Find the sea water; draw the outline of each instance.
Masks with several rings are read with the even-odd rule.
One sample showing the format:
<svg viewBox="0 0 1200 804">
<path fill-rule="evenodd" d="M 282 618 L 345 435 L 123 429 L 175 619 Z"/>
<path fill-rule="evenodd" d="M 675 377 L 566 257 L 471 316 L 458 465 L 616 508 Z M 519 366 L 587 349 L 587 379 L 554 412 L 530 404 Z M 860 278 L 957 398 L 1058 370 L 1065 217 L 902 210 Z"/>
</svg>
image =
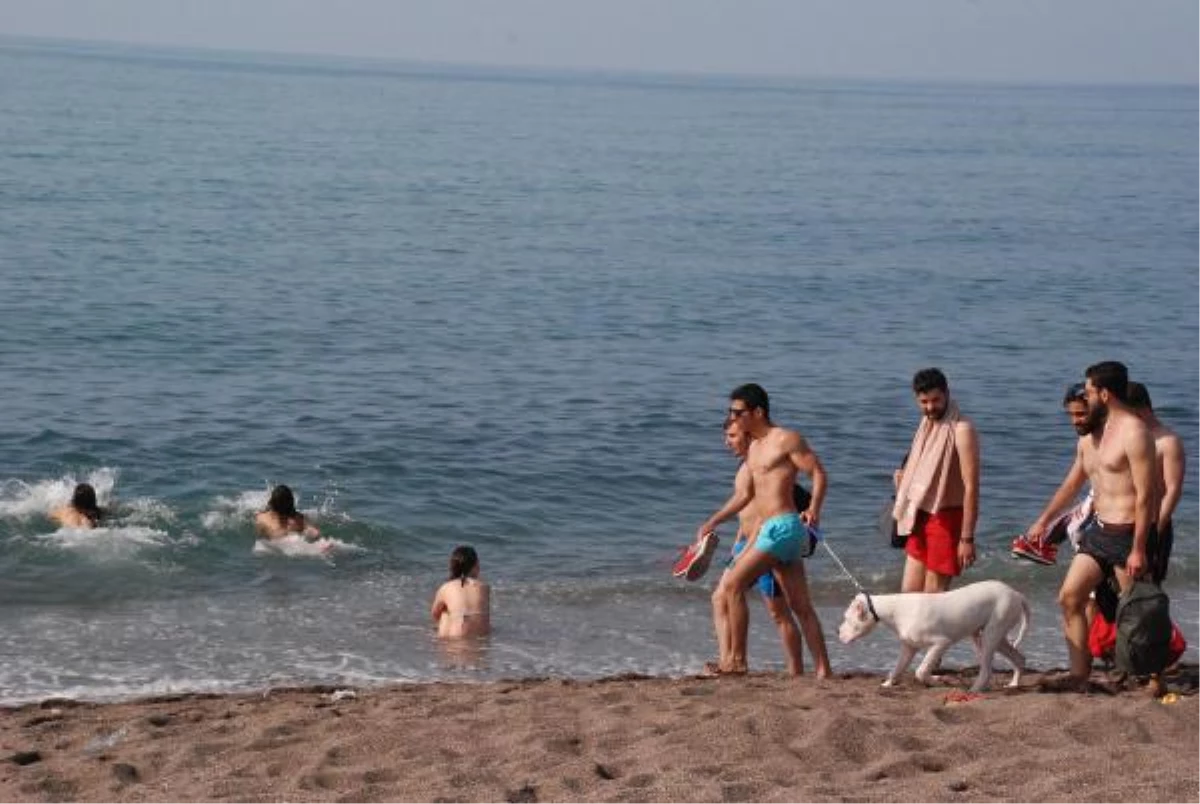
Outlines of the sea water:
<svg viewBox="0 0 1200 804">
<path fill-rule="evenodd" d="M 1055 597 L 1065 569 L 1014 561 L 1007 547 L 1054 491 L 1072 460 L 1075 437 L 1060 407 L 1063 391 L 1092 361 L 1120 359 L 1148 386 L 1160 417 L 1182 435 L 1191 460 L 1167 591 L 1195 655 L 1197 631 L 1197 95 L 1195 87 L 943 85 L 536 72 L 3 40 L 0 72 L 0 703 L 63 695 L 101 699 L 166 691 L 255 689 L 274 684 L 692 673 L 715 654 L 708 599 L 720 567 L 691 585 L 669 575 L 677 551 L 730 492 L 736 462 L 722 447 L 721 421 L 733 386 L 758 381 L 770 391 L 774 419 L 806 435 L 830 473 L 822 528 L 856 581 L 879 594 L 898 589 L 903 558 L 878 535 L 877 519 L 919 417 L 908 386 L 915 369 L 940 365 L 983 444 L 979 560 L 962 581 L 999 577 L 1030 596 L 1035 613 L 1024 647 L 1035 667 L 1066 665 Z M 494 635 L 467 651 L 446 652 L 433 638 L 427 608 L 458 543 L 475 545 L 493 590 Z M 806 565 L 836 670 L 882 670 L 895 660 L 890 634 L 839 646 L 835 629 L 855 587 L 823 549 Z M 274 483 L 289 483 L 335 551 L 256 550 L 252 518 Z M 114 514 L 96 531 L 59 530 L 45 517 L 81 481 L 91 482 Z M 752 598 L 751 665 L 782 670 L 782 652 L 760 604 Z M 973 662 L 964 646 L 947 663 Z"/>
</svg>

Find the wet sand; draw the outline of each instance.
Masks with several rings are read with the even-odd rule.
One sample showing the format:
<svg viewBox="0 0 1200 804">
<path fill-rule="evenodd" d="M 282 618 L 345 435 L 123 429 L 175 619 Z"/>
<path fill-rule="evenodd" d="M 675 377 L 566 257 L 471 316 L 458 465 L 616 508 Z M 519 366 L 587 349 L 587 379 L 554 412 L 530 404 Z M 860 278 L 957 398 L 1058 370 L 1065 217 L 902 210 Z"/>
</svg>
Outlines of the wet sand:
<svg viewBox="0 0 1200 804">
<path fill-rule="evenodd" d="M 924 688 L 911 679 L 899 688 L 881 689 L 879 676 L 852 674 L 825 681 L 768 674 L 719 679 L 626 677 L 596 681 L 530 680 L 473 684 L 439 683 L 368 688 L 339 694 L 332 688 L 289 689 L 237 695 L 184 695 L 121 703 L 89 704 L 53 700 L 0 711 L 0 801 L 962 801 L 1198 801 L 1200 792 L 1196 665 L 1187 665 L 1170 677 L 1167 702 L 1116 684 L 1088 694 L 1051 692 L 1038 685 L 1044 676 L 1029 673 L 1018 691 L 999 689 L 977 699 L 960 701 L 973 669 L 948 673 L 946 686 Z"/>
</svg>

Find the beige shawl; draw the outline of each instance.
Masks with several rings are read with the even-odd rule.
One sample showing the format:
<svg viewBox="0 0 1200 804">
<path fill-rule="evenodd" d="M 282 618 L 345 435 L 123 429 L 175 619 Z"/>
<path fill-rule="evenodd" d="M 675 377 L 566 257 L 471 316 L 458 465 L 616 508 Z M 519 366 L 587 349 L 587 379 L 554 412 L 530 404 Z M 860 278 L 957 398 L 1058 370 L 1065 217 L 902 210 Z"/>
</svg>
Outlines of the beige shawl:
<svg viewBox="0 0 1200 804">
<path fill-rule="evenodd" d="M 939 421 L 923 417 L 913 439 L 896 497 L 893 514 L 897 522 L 897 532 L 901 535 L 911 535 L 919 510 L 934 513 L 939 511 L 945 499 L 951 471 L 955 464 L 955 427 L 960 418 L 959 410 L 955 402 L 948 400 L 945 414 Z"/>
</svg>

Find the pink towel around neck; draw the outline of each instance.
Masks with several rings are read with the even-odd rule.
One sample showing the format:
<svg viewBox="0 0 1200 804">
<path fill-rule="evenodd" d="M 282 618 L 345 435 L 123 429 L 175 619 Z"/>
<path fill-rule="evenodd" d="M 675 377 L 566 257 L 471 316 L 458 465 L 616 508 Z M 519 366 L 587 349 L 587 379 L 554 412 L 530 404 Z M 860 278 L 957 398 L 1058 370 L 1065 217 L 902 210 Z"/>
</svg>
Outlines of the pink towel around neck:
<svg viewBox="0 0 1200 804">
<path fill-rule="evenodd" d="M 919 510 L 934 513 L 939 511 L 944 501 L 951 470 L 954 465 L 955 449 L 955 426 L 961 417 L 956 402 L 949 400 L 944 416 L 937 421 L 924 416 L 914 436 L 897 494 L 893 511 L 899 535 L 911 535 Z"/>
</svg>

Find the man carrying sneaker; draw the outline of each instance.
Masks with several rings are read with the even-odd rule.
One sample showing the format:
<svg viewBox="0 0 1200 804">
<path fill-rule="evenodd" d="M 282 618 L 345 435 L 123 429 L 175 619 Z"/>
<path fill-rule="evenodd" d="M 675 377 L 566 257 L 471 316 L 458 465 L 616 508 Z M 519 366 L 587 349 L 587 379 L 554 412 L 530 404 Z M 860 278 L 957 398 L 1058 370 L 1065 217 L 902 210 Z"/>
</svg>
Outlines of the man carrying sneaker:
<svg viewBox="0 0 1200 804">
<path fill-rule="evenodd" d="M 1090 366 L 1084 374 L 1090 431 L 1078 440 L 1075 462 L 1043 512 L 1025 533 L 1035 543 L 1044 540 L 1048 525 L 1074 499 L 1089 481 L 1093 489 L 1096 515 L 1082 535 L 1079 551 L 1073 558 L 1059 593 L 1070 660 L 1069 682 L 1074 689 L 1086 688 L 1091 670 L 1086 613 L 1090 594 L 1108 577 L 1114 575 L 1122 591 L 1131 588 L 1133 581 L 1149 569 L 1147 558 L 1156 550 L 1155 514 L 1155 446 L 1149 427 L 1127 406 L 1128 374 L 1125 365 L 1109 360 Z"/>
<path fill-rule="evenodd" d="M 1035 540 L 1030 538 L 1027 533 L 1017 536 L 1012 543 L 1011 551 L 1013 556 L 1048 565 L 1055 564 L 1059 546 L 1069 539 L 1073 547 L 1078 550 L 1080 535 L 1094 511 L 1093 494 L 1089 491 L 1085 498 L 1065 513 L 1060 514 L 1048 523 L 1044 523 L 1045 538 Z M 1078 437 L 1083 438 L 1103 426 L 1103 414 L 1097 422 L 1091 420 L 1084 383 L 1075 383 L 1067 388 L 1062 404 Z"/>
</svg>

